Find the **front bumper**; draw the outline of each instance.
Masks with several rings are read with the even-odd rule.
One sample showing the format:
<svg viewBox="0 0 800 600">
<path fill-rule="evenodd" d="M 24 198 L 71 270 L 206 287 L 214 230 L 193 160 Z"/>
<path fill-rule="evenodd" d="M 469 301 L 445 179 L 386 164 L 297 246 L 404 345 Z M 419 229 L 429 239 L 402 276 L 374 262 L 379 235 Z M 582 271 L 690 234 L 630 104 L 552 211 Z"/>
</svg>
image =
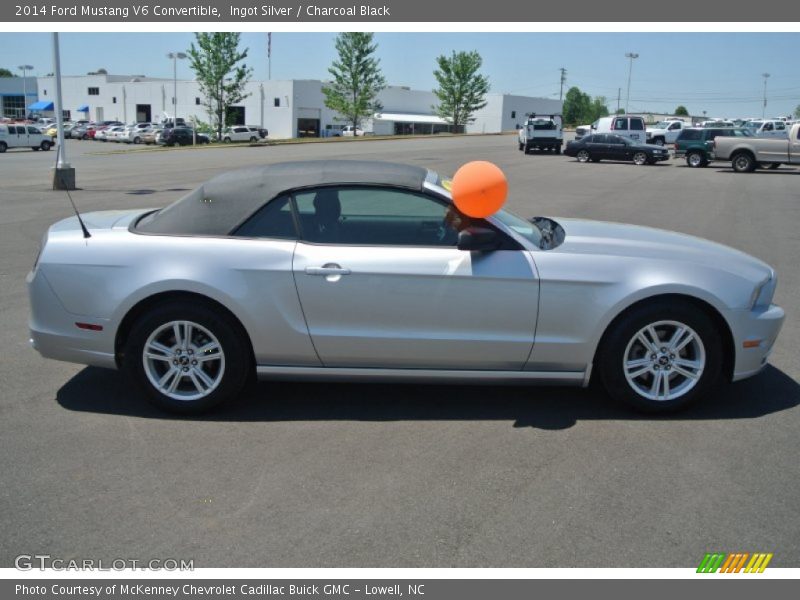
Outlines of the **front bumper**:
<svg viewBox="0 0 800 600">
<path fill-rule="evenodd" d="M 732 328 L 736 355 L 733 373 L 732 381 L 738 381 L 755 375 L 761 371 L 766 365 L 785 318 L 785 314 L 782 308 L 773 304 L 767 308 L 748 311 L 736 311 L 732 316 Z"/>
</svg>

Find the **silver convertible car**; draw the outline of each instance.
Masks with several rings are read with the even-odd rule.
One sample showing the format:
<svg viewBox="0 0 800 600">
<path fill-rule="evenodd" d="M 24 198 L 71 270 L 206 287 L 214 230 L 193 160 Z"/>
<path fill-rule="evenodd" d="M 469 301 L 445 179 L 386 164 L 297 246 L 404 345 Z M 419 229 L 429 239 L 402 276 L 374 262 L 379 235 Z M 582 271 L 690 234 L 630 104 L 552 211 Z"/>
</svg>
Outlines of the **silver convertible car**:
<svg viewBox="0 0 800 600">
<path fill-rule="evenodd" d="M 325 161 L 288 163 L 241 170 L 216 177 L 165 209 L 88 212 L 84 228 L 76 216 L 50 226 L 29 279 L 32 347 L 48 358 L 124 370 L 160 408 L 185 413 L 202 411 L 238 394 L 255 374 L 258 378 L 585 385 L 596 377 L 610 395 L 643 410 L 674 410 L 706 395 L 715 383 L 752 377 L 764 367 L 784 319 L 784 310 L 772 304 L 777 276 L 767 264 L 734 249 L 678 233 L 612 223 L 538 217 L 527 220 L 503 210 L 486 219 L 470 219 L 455 209 L 447 181 L 425 168 L 378 162 Z"/>
</svg>

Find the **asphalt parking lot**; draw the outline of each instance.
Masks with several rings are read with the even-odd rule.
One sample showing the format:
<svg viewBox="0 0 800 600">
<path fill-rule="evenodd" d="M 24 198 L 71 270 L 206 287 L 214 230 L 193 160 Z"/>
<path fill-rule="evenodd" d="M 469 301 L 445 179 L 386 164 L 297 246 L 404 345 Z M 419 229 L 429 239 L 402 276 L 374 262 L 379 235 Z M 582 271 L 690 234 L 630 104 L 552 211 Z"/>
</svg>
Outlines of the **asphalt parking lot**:
<svg viewBox="0 0 800 600">
<path fill-rule="evenodd" d="M 17 554 L 46 554 L 66 559 L 162 558 L 194 559 L 196 567 L 596 567 L 696 567 L 706 551 L 774 552 L 773 566 L 800 565 L 800 224 L 800 171 L 790 168 L 739 175 L 722 163 L 693 170 L 674 160 L 656 166 L 580 163 L 560 155 L 522 155 L 510 135 L 188 150 L 105 153 L 100 143 L 74 142 L 68 148 L 80 190 L 72 194 L 81 211 L 165 205 L 209 177 L 232 168 L 292 159 L 328 157 L 389 160 L 424 165 L 448 174 L 470 159 L 490 160 L 504 168 L 511 186 L 510 207 L 523 215 L 575 216 L 648 225 L 705 237 L 751 253 L 778 269 L 777 301 L 788 315 L 767 370 L 756 378 L 727 387 L 685 413 L 664 417 L 637 416 L 593 390 L 540 387 L 449 387 L 410 385 L 261 383 L 245 398 L 201 419 L 164 416 L 135 396 L 119 373 L 44 360 L 28 347 L 26 278 L 46 226 L 72 212 L 65 194 L 48 190 L 54 152 L 9 152 L 0 157 L 0 327 L 4 355 L 0 365 L 0 451 L 3 461 L 0 489 L 0 567 L 11 567 Z"/>
</svg>

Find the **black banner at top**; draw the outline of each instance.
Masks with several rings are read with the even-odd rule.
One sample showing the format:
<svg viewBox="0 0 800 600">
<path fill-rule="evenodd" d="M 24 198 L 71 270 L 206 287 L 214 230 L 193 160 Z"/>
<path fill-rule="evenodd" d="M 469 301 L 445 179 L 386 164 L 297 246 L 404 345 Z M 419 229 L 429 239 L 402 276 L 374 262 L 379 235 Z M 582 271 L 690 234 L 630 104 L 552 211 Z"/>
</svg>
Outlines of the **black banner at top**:
<svg viewBox="0 0 800 600">
<path fill-rule="evenodd" d="M 204 22 L 430 22 L 450 23 L 523 22 L 699 22 L 712 23 L 781 22 L 788 23 L 800 21 L 800 3 L 781 0 L 761 0 L 758 4 L 737 0 L 697 2 L 693 0 L 673 0 L 668 3 L 642 3 L 638 0 L 614 0 L 610 3 L 593 0 L 575 0 L 566 4 L 555 2 L 521 2 L 517 0 L 493 0 L 489 2 L 473 0 L 295 0 L 132 0 L 12 0 L 0 4 L 0 19 L 4 22 L 165 22 L 177 23 Z"/>
</svg>

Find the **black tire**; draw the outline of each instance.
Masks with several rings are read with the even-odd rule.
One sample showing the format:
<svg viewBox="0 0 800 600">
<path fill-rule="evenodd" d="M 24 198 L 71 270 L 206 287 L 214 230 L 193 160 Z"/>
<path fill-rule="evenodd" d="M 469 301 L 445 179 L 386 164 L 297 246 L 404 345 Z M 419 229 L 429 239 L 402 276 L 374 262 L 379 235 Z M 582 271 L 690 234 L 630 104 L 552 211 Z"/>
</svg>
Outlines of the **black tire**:
<svg viewBox="0 0 800 600">
<path fill-rule="evenodd" d="M 524 144 L 520 142 L 518 144 L 518 149 L 521 151 L 525 150 L 524 149 Z"/>
<path fill-rule="evenodd" d="M 752 155 L 748 152 L 740 152 L 731 157 L 731 162 L 733 170 L 738 173 L 748 173 L 753 171 L 757 168 L 757 164 Z"/>
<path fill-rule="evenodd" d="M 555 149 L 555 153 L 559 155 L 561 154 L 561 146 L 556 146 Z"/>
<path fill-rule="evenodd" d="M 707 166 L 708 162 L 707 157 L 702 153 L 697 151 L 693 151 L 686 154 L 686 162 L 689 167 L 695 168 L 699 168 Z"/>
<path fill-rule="evenodd" d="M 223 139 L 223 143 L 231 143 L 232 141 L 230 137 L 226 137 Z"/>
<path fill-rule="evenodd" d="M 719 382 L 723 360 L 723 349 L 720 335 L 712 318 L 700 308 L 690 303 L 661 300 L 655 300 L 649 303 L 639 305 L 624 313 L 609 326 L 598 349 L 596 363 L 602 384 L 610 396 L 639 410 L 652 413 L 673 411 L 683 408 L 705 396 Z M 654 400 L 641 395 L 627 379 L 623 365 L 629 345 L 639 343 L 634 341 L 637 333 L 648 325 L 666 321 L 678 323 L 691 328 L 700 340 L 705 353 L 705 363 L 700 376 L 693 385 L 682 394 L 672 399 Z M 674 377 L 673 381 L 689 380 L 674 370 L 667 377 Z M 650 377 L 655 384 L 656 371 L 643 373 L 642 378 Z M 663 356 L 652 354 L 659 357 L 653 360 L 653 368 L 658 369 Z M 659 344 L 664 343 L 668 350 L 667 339 L 662 339 Z M 669 367 L 661 366 L 663 376 Z M 659 336 L 663 333 L 656 331 Z M 650 359 L 646 356 L 642 360 Z"/>
<path fill-rule="evenodd" d="M 41 150 L 45 151 L 49 151 L 50 150 L 52 145 L 50 141 L 45 140 L 43 141 L 42 141 L 40 146 Z"/>
<path fill-rule="evenodd" d="M 139 136 L 135 136 L 133 140 L 133 144 L 139 144 L 141 143 L 141 139 Z"/>
<path fill-rule="evenodd" d="M 7 144 L 4 142 L 0 141 L 0 153 L 5 153 L 7 149 Z"/>
<path fill-rule="evenodd" d="M 576 153 L 576 160 L 579 162 L 585 163 L 590 161 L 597 162 L 597 159 L 592 158 L 588 150 L 582 149 Z"/>
<path fill-rule="evenodd" d="M 160 305 L 146 313 L 134 323 L 124 348 L 123 369 L 130 378 L 144 392 L 151 403 L 165 411 L 181 414 L 199 414 L 235 397 L 242 391 L 253 371 L 252 355 L 247 340 L 247 334 L 237 322 L 225 313 L 202 303 L 182 301 L 172 301 Z M 173 398 L 158 390 L 148 377 L 144 362 L 143 351 L 149 337 L 160 328 L 173 321 L 189 321 L 204 328 L 218 339 L 224 361 L 217 361 L 216 368 L 224 364 L 216 387 L 210 392 L 198 399 L 185 400 Z M 185 380 L 190 375 L 181 375 L 179 386 L 191 389 L 191 381 Z M 168 361 L 164 361 L 165 369 L 172 369 Z M 215 361 L 209 361 L 212 369 Z M 182 367 L 183 371 L 194 367 Z"/>
<path fill-rule="evenodd" d="M 258 141 L 256 137 L 255 136 L 251 136 L 249 141 L 251 142 L 249 143 L 256 143 Z"/>
<path fill-rule="evenodd" d="M 639 166 L 644 165 L 649 163 L 650 159 L 646 152 L 638 151 L 634 153 L 633 160 L 634 164 Z"/>
<path fill-rule="evenodd" d="M 662 137 L 655 137 L 653 141 L 654 144 L 663 147 L 665 144 L 665 139 Z"/>
</svg>

